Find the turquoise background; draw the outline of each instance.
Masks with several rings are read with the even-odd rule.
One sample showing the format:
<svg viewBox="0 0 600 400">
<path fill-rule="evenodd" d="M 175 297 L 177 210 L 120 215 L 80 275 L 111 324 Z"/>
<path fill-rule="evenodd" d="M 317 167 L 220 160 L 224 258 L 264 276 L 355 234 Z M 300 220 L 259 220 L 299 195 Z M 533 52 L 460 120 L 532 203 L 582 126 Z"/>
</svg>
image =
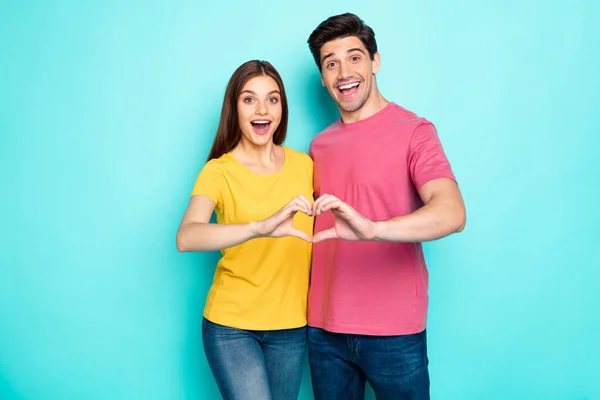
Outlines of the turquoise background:
<svg viewBox="0 0 600 400">
<path fill-rule="evenodd" d="M 429 349 L 433 399 L 600 399 L 600 313 L 599 196 L 600 6 L 595 1 L 425 1 L 265 2 L 137 1 L 2 1 L 0 8 L 0 325 L 0 399 L 116 399 L 217 399 L 218 395 L 203 354 L 200 332 L 201 313 L 218 254 L 178 254 L 174 237 L 195 178 L 207 154 L 217 123 L 226 82 L 236 67 L 250 58 L 269 59 L 282 73 L 290 103 L 289 147 L 305 151 L 313 135 L 337 117 L 337 110 L 320 83 L 318 73 L 305 42 L 312 29 L 327 16 L 347 11 L 357 12 L 376 32 L 382 60 L 378 83 L 384 96 L 434 121 L 461 186 L 469 213 L 466 231 L 425 245 L 430 271 Z M 312 399 L 308 372 L 300 399 Z"/>
</svg>

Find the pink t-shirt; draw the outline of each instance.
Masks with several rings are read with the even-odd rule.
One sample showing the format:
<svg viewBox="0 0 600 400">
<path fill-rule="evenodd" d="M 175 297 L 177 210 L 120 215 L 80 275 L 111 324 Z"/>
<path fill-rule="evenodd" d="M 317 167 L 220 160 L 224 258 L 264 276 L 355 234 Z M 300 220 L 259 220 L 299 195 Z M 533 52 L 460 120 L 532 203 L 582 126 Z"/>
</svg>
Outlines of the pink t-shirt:
<svg viewBox="0 0 600 400">
<path fill-rule="evenodd" d="M 430 122 L 391 102 L 375 115 L 357 122 L 345 124 L 338 120 L 313 139 L 309 153 L 314 161 L 314 178 L 315 198 L 324 193 L 333 194 L 371 220 L 380 221 L 411 213 L 423 205 L 417 191 L 427 182 L 437 178 L 455 179 L 434 127 Z M 428 304 L 428 272 L 420 243 L 358 242 L 333 239 L 314 244 L 308 311 L 308 325 L 334 332 L 373 335 L 397 335 L 417 333 L 425 329 Z M 326 213 L 316 217 L 315 233 L 333 226 L 333 214 Z"/>
</svg>

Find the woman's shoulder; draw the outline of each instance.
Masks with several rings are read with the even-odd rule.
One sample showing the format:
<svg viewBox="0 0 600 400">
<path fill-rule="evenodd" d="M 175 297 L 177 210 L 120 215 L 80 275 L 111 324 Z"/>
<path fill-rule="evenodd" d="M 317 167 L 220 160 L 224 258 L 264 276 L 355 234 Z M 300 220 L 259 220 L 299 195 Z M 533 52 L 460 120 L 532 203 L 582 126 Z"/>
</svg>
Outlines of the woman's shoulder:
<svg viewBox="0 0 600 400">
<path fill-rule="evenodd" d="M 307 153 L 292 149 L 292 148 L 285 146 L 281 146 L 285 149 L 286 155 L 289 159 L 290 162 L 300 164 L 312 165 L 313 161 Z"/>
<path fill-rule="evenodd" d="M 233 162 L 229 153 L 226 153 L 218 158 L 214 158 L 207 161 L 203 166 L 203 170 L 216 171 L 222 171 L 232 167 Z"/>
</svg>

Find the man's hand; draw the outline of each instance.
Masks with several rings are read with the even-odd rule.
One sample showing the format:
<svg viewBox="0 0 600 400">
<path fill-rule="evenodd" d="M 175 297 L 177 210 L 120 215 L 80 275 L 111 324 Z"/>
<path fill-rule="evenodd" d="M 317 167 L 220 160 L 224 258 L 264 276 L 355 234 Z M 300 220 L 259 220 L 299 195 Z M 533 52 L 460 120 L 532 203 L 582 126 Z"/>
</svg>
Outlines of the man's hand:
<svg viewBox="0 0 600 400">
<path fill-rule="evenodd" d="M 324 194 L 315 201 L 312 208 L 314 216 L 318 216 L 325 212 L 330 211 L 334 214 L 335 222 L 334 227 L 317 233 L 312 237 L 312 242 L 315 243 L 325 240 L 334 238 L 351 241 L 355 241 L 362 240 L 367 241 L 375 239 L 376 231 L 376 226 L 374 222 L 366 218 L 346 203 L 343 202 L 333 195 Z"/>
</svg>

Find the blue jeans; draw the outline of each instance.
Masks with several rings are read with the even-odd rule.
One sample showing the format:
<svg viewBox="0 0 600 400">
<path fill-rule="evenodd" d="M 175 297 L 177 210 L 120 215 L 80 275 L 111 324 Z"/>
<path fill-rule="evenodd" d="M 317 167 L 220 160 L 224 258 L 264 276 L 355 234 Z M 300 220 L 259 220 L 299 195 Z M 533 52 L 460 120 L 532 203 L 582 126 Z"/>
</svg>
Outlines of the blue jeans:
<svg viewBox="0 0 600 400">
<path fill-rule="evenodd" d="M 378 400 L 429 400 L 429 378 L 425 331 L 416 334 L 397 336 L 371 336 L 333 333 L 318 328 L 308 327 L 308 350 L 314 396 L 316 400 L 364 400 L 366 380 L 370 383 Z"/>
<path fill-rule="evenodd" d="M 227 400 L 296 400 L 298 396 L 302 377 L 303 363 L 306 352 L 306 327 L 292 329 L 265 331 L 252 331 L 226 327 L 203 319 L 202 331 L 204 348 L 207 360 L 218 386 L 222 397 Z"/>
</svg>

